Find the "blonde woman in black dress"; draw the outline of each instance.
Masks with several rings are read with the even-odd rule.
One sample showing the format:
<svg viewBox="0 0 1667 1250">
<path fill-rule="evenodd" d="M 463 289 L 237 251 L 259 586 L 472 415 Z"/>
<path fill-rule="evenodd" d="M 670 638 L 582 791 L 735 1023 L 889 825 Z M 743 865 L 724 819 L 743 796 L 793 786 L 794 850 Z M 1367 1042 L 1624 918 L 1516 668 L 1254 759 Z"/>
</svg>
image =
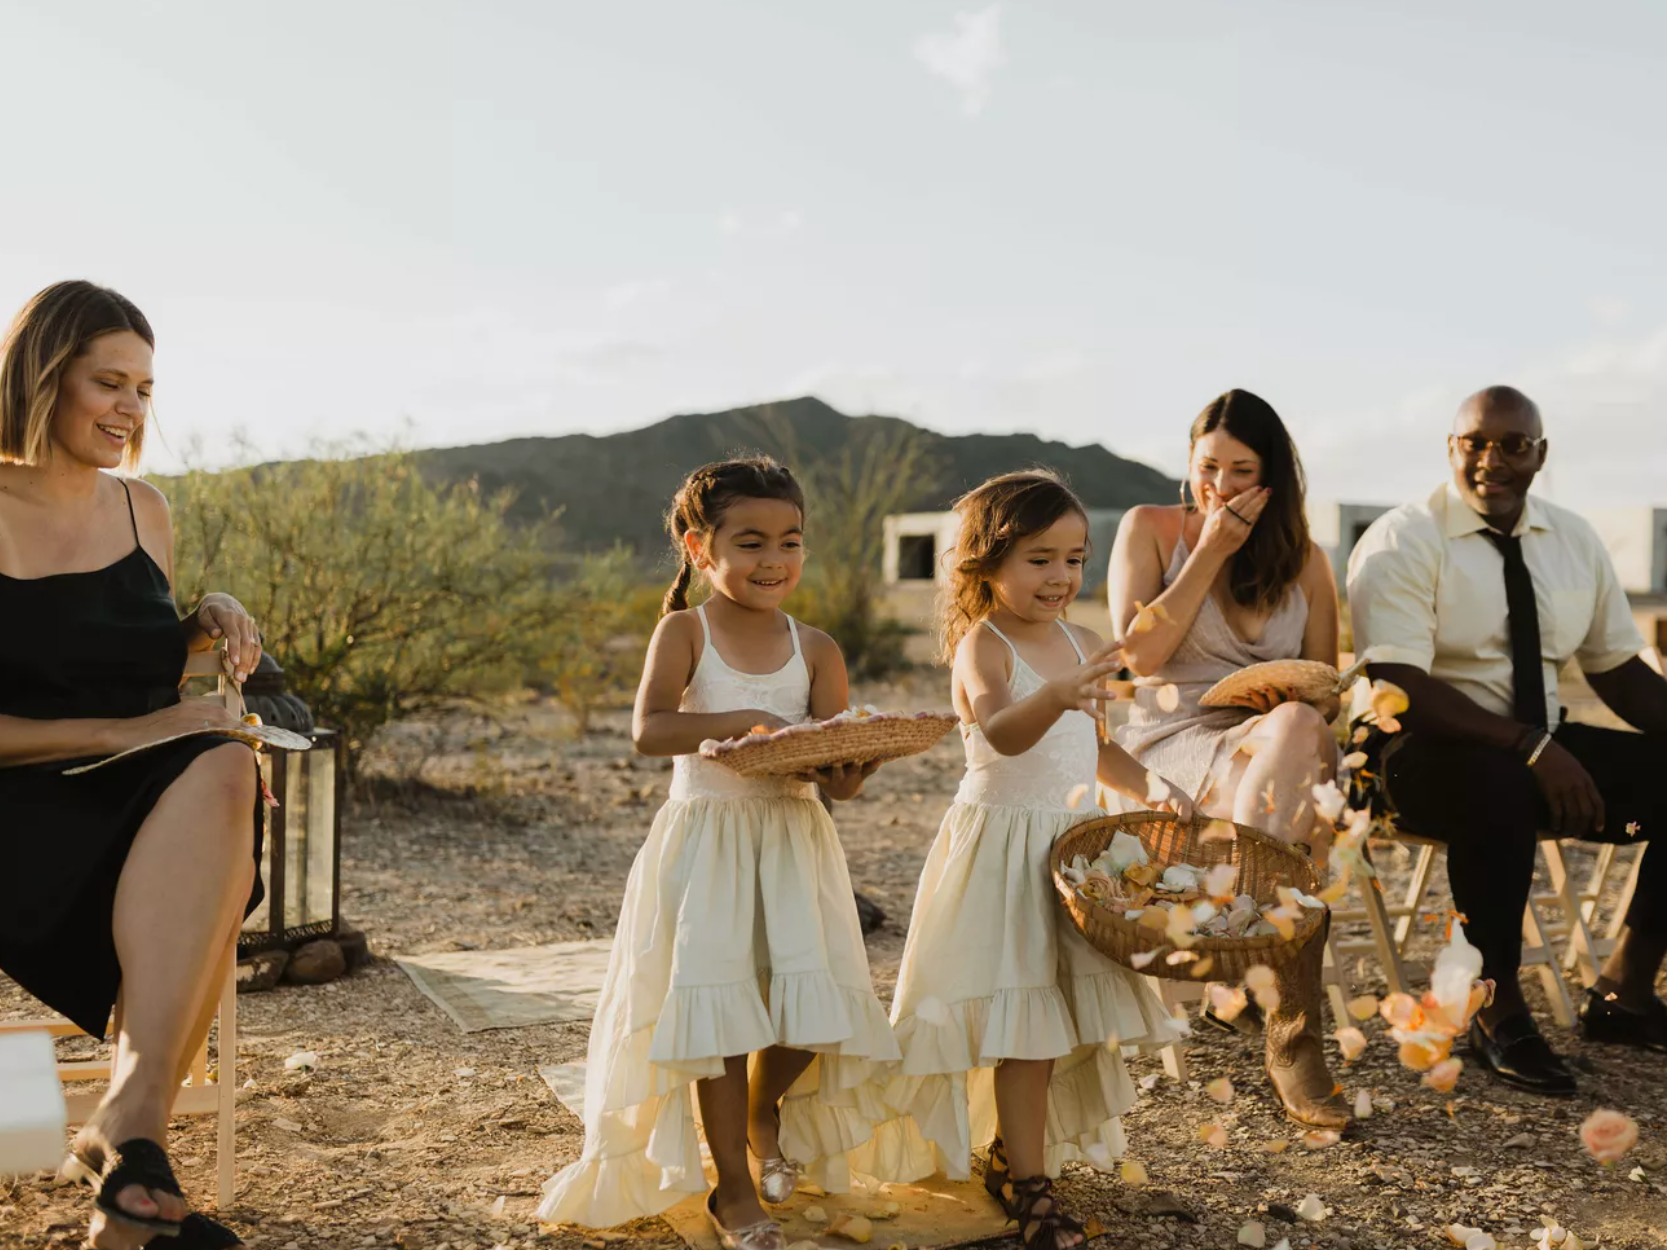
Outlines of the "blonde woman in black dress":
<svg viewBox="0 0 1667 1250">
<path fill-rule="evenodd" d="M 64 769 L 183 731 L 232 724 L 234 716 L 214 702 L 179 699 L 186 655 L 223 641 L 240 680 L 260 658 L 259 633 L 246 611 L 228 595 L 211 594 L 180 620 L 172 596 L 172 534 L 167 501 L 150 485 L 114 475 L 137 465 L 150 406 L 154 337 L 142 313 L 122 296 L 87 282 L 63 282 L 40 292 L 19 314 L 6 337 L 0 369 L 0 857 L 0 971 L 97 1037 L 115 1011 L 116 1050 L 110 1091 L 71 1147 L 76 1159 L 100 1178 L 87 1244 L 125 1250 L 159 1238 L 178 1250 L 240 1246 L 237 1235 L 188 1208 L 164 1153 L 170 1109 L 191 1056 L 206 1034 L 242 918 L 261 894 L 255 868 L 261 824 L 258 770 L 248 746 L 213 736 L 186 739 L 74 777 Z"/>
</svg>

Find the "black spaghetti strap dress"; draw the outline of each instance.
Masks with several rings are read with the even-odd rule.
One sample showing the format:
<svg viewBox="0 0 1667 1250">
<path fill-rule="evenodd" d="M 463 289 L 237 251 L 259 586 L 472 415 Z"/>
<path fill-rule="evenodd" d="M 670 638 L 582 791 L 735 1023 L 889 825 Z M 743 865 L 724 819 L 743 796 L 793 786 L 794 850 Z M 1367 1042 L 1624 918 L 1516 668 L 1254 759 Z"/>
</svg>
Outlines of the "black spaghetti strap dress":
<svg viewBox="0 0 1667 1250">
<path fill-rule="evenodd" d="M 87 760 L 0 768 L 0 968 L 29 992 L 94 1036 L 104 1036 L 121 978 L 111 926 L 117 883 L 135 837 L 156 802 L 197 757 L 234 739 L 203 736 L 168 744 L 79 776 L 65 776 L 63 771 Z M 134 523 L 135 551 L 103 569 L 24 580 L 0 575 L 0 714 L 31 719 L 130 718 L 178 703 L 187 649 L 166 576 L 140 545 Z M 252 812 L 255 863 L 260 861 L 264 814 L 259 796 Z M 248 905 L 251 911 L 265 894 L 258 876 Z"/>
</svg>

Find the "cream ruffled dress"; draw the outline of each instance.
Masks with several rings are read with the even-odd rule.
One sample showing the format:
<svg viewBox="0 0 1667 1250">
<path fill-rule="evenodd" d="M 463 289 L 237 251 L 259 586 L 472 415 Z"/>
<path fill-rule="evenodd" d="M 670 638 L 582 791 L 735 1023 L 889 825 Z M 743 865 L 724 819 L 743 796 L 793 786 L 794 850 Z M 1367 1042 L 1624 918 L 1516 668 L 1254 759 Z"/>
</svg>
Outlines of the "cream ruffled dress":
<svg viewBox="0 0 1667 1250">
<path fill-rule="evenodd" d="M 1008 758 L 992 749 L 976 725 L 962 726 L 968 767 L 955 801 L 946 815 L 921 876 L 890 1019 L 903 1052 L 902 1074 L 890 1080 L 881 1096 L 895 1117 L 881 1126 L 855 1166 L 885 1181 L 912 1181 L 940 1172 L 955 1180 L 969 1177 L 972 1150 L 996 1136 L 993 1069 L 1003 1058 L 1056 1059 L 1046 1111 L 1045 1168 L 1054 1177 L 1071 1160 L 1104 1165 L 1125 1150 L 1119 1116 L 1137 1097 L 1120 1054 L 1121 1044 L 1166 1042 L 1186 1033 L 1186 1024 L 1170 1017 L 1142 978 L 1098 953 L 1077 933 L 1055 898 L 1048 861 L 1053 842 L 1070 827 L 1101 812 L 1069 805 L 1094 791 L 1099 749 L 1095 721 L 1085 713 L 1069 712 L 1028 752 Z M 1024 699 L 1045 684 L 1002 633 L 986 624 L 1013 651 L 1012 698 Z"/>
<path fill-rule="evenodd" d="M 874 992 L 844 856 L 832 821 L 809 785 L 774 779 L 748 779 L 695 755 L 675 758 L 671 791 L 630 871 L 607 974 L 589 1039 L 582 1155 L 546 1183 L 537 1218 L 603 1229 L 657 1213 L 706 1190 L 693 1081 L 723 1075 L 724 1057 L 751 1054 L 777 1044 L 816 1052 L 817 1058 L 783 1099 L 781 1145 L 785 1156 L 807 1165 L 807 1178 L 835 1193 L 847 1187 L 847 1153 L 867 1142 L 883 1112 L 870 1089 L 899 1059 L 899 1049 Z M 679 708 L 695 714 L 759 708 L 797 723 L 809 716 L 810 676 L 792 618 L 793 657 L 777 672 L 758 676 L 733 669 L 714 647 L 703 609 L 697 609 L 707 641 Z"/>
</svg>

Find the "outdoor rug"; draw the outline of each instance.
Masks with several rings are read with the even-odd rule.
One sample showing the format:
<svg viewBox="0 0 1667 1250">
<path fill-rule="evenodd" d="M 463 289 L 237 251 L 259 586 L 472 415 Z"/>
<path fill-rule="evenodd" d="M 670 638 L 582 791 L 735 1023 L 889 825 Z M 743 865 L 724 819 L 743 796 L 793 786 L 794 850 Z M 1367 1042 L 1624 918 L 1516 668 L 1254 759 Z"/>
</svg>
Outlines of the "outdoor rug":
<svg viewBox="0 0 1667 1250">
<path fill-rule="evenodd" d="M 395 960 L 423 994 L 438 1006 L 466 1033 L 534 1025 L 592 1020 L 608 963 L 611 939 L 597 939 L 498 951 L 466 951 L 399 957 Z"/>
<path fill-rule="evenodd" d="M 910 1250 L 934 1250 L 979 1243 L 1013 1231 L 978 1179 L 963 1183 L 936 1178 L 915 1184 L 856 1188 L 861 1179 L 854 1179 L 852 1193 L 826 1196 L 809 1189 L 796 1193 L 789 1203 L 770 1211 L 783 1225 L 789 1246 L 807 1241 L 826 1250 L 855 1250 L 852 1241 L 827 1236 L 828 1222 L 812 1223 L 803 1217 L 807 1208 L 820 1207 L 830 1221 L 845 1213 L 867 1216 L 885 1211 L 887 1203 L 896 1203 L 901 1210 L 893 1217 L 873 1220 L 872 1249 L 877 1250 L 902 1242 Z M 690 1196 L 662 1216 L 691 1250 L 719 1250 L 718 1240 L 706 1215 L 703 1196 Z M 582 1120 L 586 1064 L 579 1062 L 541 1067 L 538 1072 L 560 1102 Z"/>
</svg>

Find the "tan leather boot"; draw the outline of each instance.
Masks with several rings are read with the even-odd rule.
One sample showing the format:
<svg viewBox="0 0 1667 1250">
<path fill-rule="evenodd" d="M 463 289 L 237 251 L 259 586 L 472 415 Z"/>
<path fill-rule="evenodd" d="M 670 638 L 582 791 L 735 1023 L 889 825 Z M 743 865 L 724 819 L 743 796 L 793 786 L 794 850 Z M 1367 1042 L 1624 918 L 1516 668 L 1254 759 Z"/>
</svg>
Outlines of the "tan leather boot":
<svg viewBox="0 0 1667 1250">
<path fill-rule="evenodd" d="M 1323 925 L 1293 959 L 1274 968 L 1279 1000 L 1278 1009 L 1266 1015 L 1266 1072 L 1289 1118 L 1311 1127 L 1342 1130 L 1350 1123 L 1350 1109 L 1328 1067 L 1323 1044 L 1323 997 L 1321 975 L 1325 940 L 1330 921 L 1329 913 Z"/>
</svg>

